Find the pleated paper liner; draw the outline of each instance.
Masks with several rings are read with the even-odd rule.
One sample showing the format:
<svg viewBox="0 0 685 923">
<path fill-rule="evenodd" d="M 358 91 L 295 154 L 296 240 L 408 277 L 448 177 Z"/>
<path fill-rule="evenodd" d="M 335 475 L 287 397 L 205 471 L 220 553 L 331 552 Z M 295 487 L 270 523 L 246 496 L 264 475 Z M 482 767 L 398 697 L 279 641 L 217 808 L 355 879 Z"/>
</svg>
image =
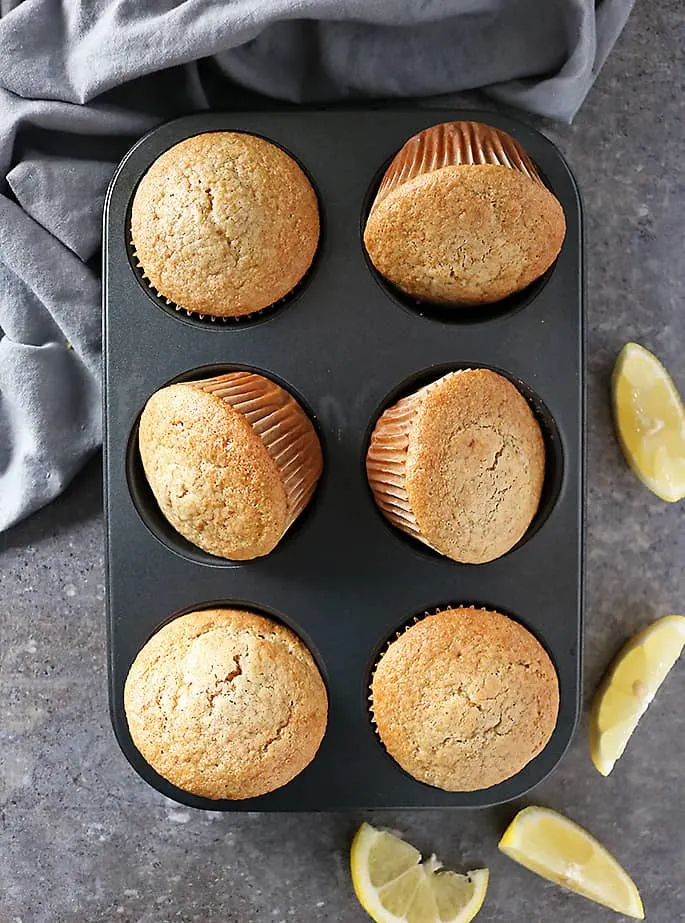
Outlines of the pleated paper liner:
<svg viewBox="0 0 685 923">
<path fill-rule="evenodd" d="M 277 301 L 258 310 L 238 315 L 218 315 L 198 312 L 182 306 L 160 293 L 146 274 L 134 246 L 133 241 L 129 240 L 127 246 L 131 265 L 145 291 L 169 315 L 194 324 L 205 326 L 233 327 L 257 323 L 267 320 L 288 306 L 292 301 L 296 300 L 307 285 L 318 259 L 318 249 L 308 270 L 296 285 Z"/>
<path fill-rule="evenodd" d="M 261 440 L 278 469 L 282 478 L 288 502 L 288 519 L 285 531 L 292 525 L 310 500 L 323 469 L 322 451 L 317 434 L 306 413 L 292 395 L 268 378 L 252 372 L 237 371 L 207 379 L 191 381 L 188 385 L 218 396 L 244 417 Z"/>
<path fill-rule="evenodd" d="M 436 171 L 446 167 L 462 165 L 494 165 L 503 166 L 519 171 L 538 184 L 545 185 L 530 157 L 516 140 L 505 132 L 486 124 L 470 121 L 442 123 L 428 128 L 409 139 L 395 156 L 386 171 L 376 194 L 371 211 L 394 190 L 420 175 Z"/>
<path fill-rule="evenodd" d="M 426 539 L 422 534 L 411 507 L 406 487 L 406 469 L 410 432 L 423 402 L 428 394 L 436 387 L 467 369 L 462 369 L 447 374 L 399 401 L 381 414 L 372 433 L 366 457 L 367 478 L 377 505 L 388 521 L 394 526 L 440 554 Z"/>
</svg>

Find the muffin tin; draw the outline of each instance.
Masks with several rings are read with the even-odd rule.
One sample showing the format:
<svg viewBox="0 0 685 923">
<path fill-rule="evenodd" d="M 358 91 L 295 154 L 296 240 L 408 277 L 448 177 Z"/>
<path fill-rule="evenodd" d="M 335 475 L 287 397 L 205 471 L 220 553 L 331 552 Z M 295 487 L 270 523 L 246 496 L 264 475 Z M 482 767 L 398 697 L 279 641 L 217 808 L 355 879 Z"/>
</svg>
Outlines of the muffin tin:
<svg viewBox="0 0 685 923">
<path fill-rule="evenodd" d="M 549 140 L 511 118 L 490 112 L 422 110 L 200 114 L 165 124 L 138 141 L 121 163 L 109 188 L 104 215 L 104 385 L 107 596 L 110 708 L 116 736 L 126 757 L 145 780 L 167 796 L 193 807 L 231 811 L 490 806 L 519 796 L 542 780 L 560 760 L 572 737 L 579 712 L 583 597 L 584 370 L 582 217 L 578 190 L 568 166 Z M 123 688 L 128 669 L 142 645 L 167 620 L 187 611 L 224 603 L 273 616 L 294 629 L 311 648 L 327 683 L 330 702 L 329 726 L 318 756 L 295 780 L 276 792 L 248 801 L 210 801 L 179 790 L 157 775 L 138 753 L 129 736 L 123 706 Z M 412 303 L 376 275 L 365 254 L 361 238 L 366 214 L 386 164 L 408 137 L 436 122 L 459 119 L 479 120 L 510 132 L 526 149 L 566 211 L 567 237 L 555 266 L 526 291 L 488 308 L 450 310 Z M 303 165 L 320 197 L 323 233 L 315 264 L 297 290 L 276 307 L 238 322 L 211 322 L 175 310 L 149 291 L 132 258 L 129 239 L 130 206 L 136 185 L 150 164 L 167 148 L 192 134 L 219 130 L 250 131 L 280 145 Z M 418 615 L 448 604 L 476 604 L 508 614 L 529 628 L 547 648 L 559 674 L 561 701 L 558 724 L 546 749 L 516 776 L 490 789 L 467 793 L 447 793 L 411 779 L 384 751 L 368 715 L 370 670 L 390 638 Z M 377 510 L 365 477 L 364 461 L 369 435 L 380 412 L 398 397 L 454 368 L 489 367 L 508 375 L 530 401 L 542 425 L 547 448 L 547 474 L 540 511 L 521 543 L 504 557 L 485 565 L 458 565 L 394 530 Z M 233 369 L 253 369 L 286 386 L 308 411 L 319 432 L 324 450 L 324 473 L 311 504 L 270 556 L 236 564 L 210 556 L 183 540 L 162 517 L 147 486 L 137 452 L 137 420 L 150 394 L 171 381 L 202 377 Z"/>
</svg>

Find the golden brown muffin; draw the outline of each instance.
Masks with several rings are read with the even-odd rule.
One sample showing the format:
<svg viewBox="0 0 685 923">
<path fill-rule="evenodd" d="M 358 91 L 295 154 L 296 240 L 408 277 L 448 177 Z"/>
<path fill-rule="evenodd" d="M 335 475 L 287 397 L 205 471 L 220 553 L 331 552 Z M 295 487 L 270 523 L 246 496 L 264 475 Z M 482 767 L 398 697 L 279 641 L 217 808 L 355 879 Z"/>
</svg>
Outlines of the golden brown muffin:
<svg viewBox="0 0 685 923">
<path fill-rule="evenodd" d="M 559 704 L 558 679 L 552 662 L 536 638 L 521 625 L 496 612 L 467 608 L 450 608 L 421 619 L 391 643 L 377 664 L 371 687 L 372 714 L 379 735 L 389 754 L 414 778 L 447 791 L 472 791 L 488 788 L 516 774 L 545 747 L 555 728 Z"/>
<path fill-rule="evenodd" d="M 191 137 L 173 146 L 155 161 L 141 180 L 133 201 L 131 223 L 132 244 L 145 278 L 161 297 L 191 312 L 218 317 L 246 315 L 276 303 L 296 286 L 311 266 L 319 241 L 319 212 L 316 194 L 300 166 L 280 148 L 256 136 L 234 132 L 210 132 Z"/>
<path fill-rule="evenodd" d="M 506 553 L 523 537 L 538 508 L 544 479 L 545 453 L 541 430 L 525 398 L 506 378 L 489 370 L 479 369 L 451 373 L 399 401 L 381 415 L 372 434 L 366 460 L 368 480 L 380 510 L 392 524 L 437 551 L 461 563 L 486 563 Z"/>
<path fill-rule="evenodd" d="M 391 162 L 376 196 L 365 228 L 364 243 L 373 264 L 382 275 L 413 298 L 448 305 L 475 305 L 495 302 L 525 288 L 553 265 L 565 237 L 565 219 L 561 205 L 543 183 L 531 159 L 511 136 L 493 127 L 474 122 L 452 122 L 433 126 L 410 139 Z"/>
<path fill-rule="evenodd" d="M 269 554 L 308 503 L 322 471 L 322 452 L 314 427 L 300 405 L 287 391 L 263 376 L 248 372 L 232 372 L 222 376 L 166 386 L 151 396 L 141 416 L 139 428 L 139 449 L 146 478 L 164 516 L 187 540 L 211 554 L 234 560 L 245 560 Z"/>
<path fill-rule="evenodd" d="M 261 795 L 283 786 L 301 772 L 313 760 L 325 732 L 327 720 L 327 692 L 311 653 L 292 631 L 264 617 L 242 610 L 215 609 L 193 612 L 174 619 L 158 631 L 139 652 L 129 672 L 124 689 L 124 705 L 131 737 L 141 754 L 160 775 L 179 788 L 209 799 L 243 799 Z"/>
</svg>

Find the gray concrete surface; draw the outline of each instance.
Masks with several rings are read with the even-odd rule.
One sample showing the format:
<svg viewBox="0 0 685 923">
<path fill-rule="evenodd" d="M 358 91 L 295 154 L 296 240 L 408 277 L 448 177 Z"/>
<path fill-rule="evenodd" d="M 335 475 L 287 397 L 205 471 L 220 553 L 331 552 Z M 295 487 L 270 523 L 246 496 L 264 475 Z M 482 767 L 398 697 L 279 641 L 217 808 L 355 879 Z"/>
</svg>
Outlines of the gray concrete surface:
<svg viewBox="0 0 685 923">
<path fill-rule="evenodd" d="M 104 583 L 100 463 L 96 459 L 60 501 L 0 538 L 0 923 L 91 923 L 125 921 L 140 923 L 279 923 L 293 921 L 360 923 L 366 918 L 356 904 L 347 872 L 348 841 L 363 815 L 214 815 L 194 812 L 167 801 L 137 778 L 118 750 L 108 723 L 105 676 Z M 650 495 L 625 468 L 613 438 L 607 392 L 611 364 L 624 341 L 635 338 L 660 354 L 685 392 L 685 254 L 682 213 L 685 208 L 685 16 L 680 0 L 640 3 L 573 128 L 543 125 L 567 155 L 577 175 L 586 203 L 589 274 L 589 478 L 585 690 L 590 693 L 615 648 L 632 632 L 658 616 L 685 609 L 685 504 L 668 506 Z M 685 821 L 683 741 L 685 737 L 685 664 L 670 676 L 612 776 L 604 781 L 590 765 L 585 721 L 561 767 L 526 801 L 554 806 L 590 828 L 618 856 L 639 883 L 651 923 L 676 923 L 685 917 Z M 489 864 L 492 884 L 479 920 L 536 923 L 557 919 L 583 923 L 611 921 L 614 914 L 537 879 L 496 853 L 496 840 L 518 805 L 478 813 L 400 812 L 367 818 L 393 826 L 458 869 Z"/>
</svg>

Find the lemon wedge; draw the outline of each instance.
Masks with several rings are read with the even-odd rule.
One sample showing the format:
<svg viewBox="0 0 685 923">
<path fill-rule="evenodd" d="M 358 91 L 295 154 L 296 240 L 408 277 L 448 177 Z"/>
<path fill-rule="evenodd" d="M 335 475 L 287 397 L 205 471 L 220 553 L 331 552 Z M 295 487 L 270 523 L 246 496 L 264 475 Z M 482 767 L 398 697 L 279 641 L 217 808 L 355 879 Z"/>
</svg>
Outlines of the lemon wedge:
<svg viewBox="0 0 685 923">
<path fill-rule="evenodd" d="M 593 763 L 601 775 L 608 776 L 621 755 L 638 723 L 685 646 L 685 616 L 669 615 L 656 621 L 632 638 L 620 651 L 599 687 L 593 701 L 590 718 L 590 746 Z"/>
<path fill-rule="evenodd" d="M 419 851 L 396 835 L 363 822 L 353 839 L 350 856 L 352 881 L 358 899 L 364 909 L 376 923 L 469 923 L 481 908 L 487 889 L 489 873 L 485 868 L 462 875 L 442 869 L 441 863 L 433 856 L 423 863 Z"/>
<path fill-rule="evenodd" d="M 644 919 L 644 910 L 638 890 L 631 878 L 607 850 L 585 830 L 567 818 L 547 808 L 533 806 L 520 811 L 506 830 L 498 846 L 505 855 L 546 879 L 618 912 L 637 919 Z"/>
<path fill-rule="evenodd" d="M 612 395 L 614 418 L 619 442 L 629 465 L 640 480 L 661 499 L 672 503 L 685 498 L 685 408 L 675 385 L 661 362 L 650 352 L 636 343 L 627 343 L 617 357 L 612 380 Z"/>
</svg>

